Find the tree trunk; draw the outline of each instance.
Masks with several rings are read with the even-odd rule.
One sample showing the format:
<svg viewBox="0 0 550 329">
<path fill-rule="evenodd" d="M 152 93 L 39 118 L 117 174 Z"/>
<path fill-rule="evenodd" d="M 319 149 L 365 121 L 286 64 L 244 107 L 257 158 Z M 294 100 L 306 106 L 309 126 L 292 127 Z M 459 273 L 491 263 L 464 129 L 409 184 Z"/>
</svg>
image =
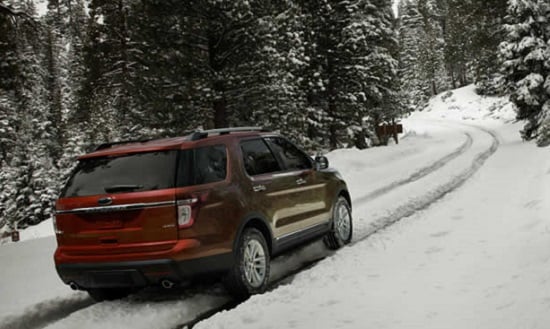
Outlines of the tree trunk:
<svg viewBox="0 0 550 329">
<path fill-rule="evenodd" d="M 220 76 L 226 66 L 224 60 L 219 58 L 219 53 L 224 51 L 220 47 L 220 37 L 216 34 L 215 29 L 208 32 L 208 49 L 209 63 L 210 67 L 213 72 L 212 80 L 212 84 L 214 92 L 214 97 L 212 105 L 213 115 L 213 122 L 214 128 L 223 128 L 228 127 L 228 123 L 227 102 L 225 96 L 225 82 L 221 76 Z"/>
<path fill-rule="evenodd" d="M 214 99 L 213 103 L 214 119 L 214 128 L 223 128 L 228 127 L 227 112 L 227 106 L 224 94 L 223 82 L 218 82 L 214 84 L 216 92 L 219 96 L 218 98 Z"/>
<path fill-rule="evenodd" d="M 368 146 L 365 140 L 366 136 L 365 132 L 362 128 L 361 130 L 355 133 L 354 140 L 355 138 L 354 143 L 357 148 L 361 150 L 364 149 L 368 148 Z"/>
<path fill-rule="evenodd" d="M 327 61 L 327 73 L 328 79 L 327 88 L 328 116 L 331 120 L 329 124 L 329 145 L 331 150 L 338 148 L 338 141 L 337 134 L 338 130 L 337 121 L 335 117 L 337 114 L 336 100 L 335 99 L 336 94 L 334 82 L 333 69 L 333 61 L 332 54 L 327 51 L 326 55 Z M 327 47 L 327 50 L 332 48 Z"/>
<path fill-rule="evenodd" d="M 338 147 L 337 132 L 338 129 L 335 123 L 330 123 L 329 130 L 329 145 L 331 150 L 333 150 L 337 148 Z"/>
</svg>

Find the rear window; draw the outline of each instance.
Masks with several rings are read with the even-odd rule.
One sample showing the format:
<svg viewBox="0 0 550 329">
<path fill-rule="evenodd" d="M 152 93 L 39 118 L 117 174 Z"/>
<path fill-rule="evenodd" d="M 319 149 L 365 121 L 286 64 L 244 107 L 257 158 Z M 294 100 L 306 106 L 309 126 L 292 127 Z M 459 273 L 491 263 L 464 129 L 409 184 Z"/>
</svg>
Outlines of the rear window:
<svg viewBox="0 0 550 329">
<path fill-rule="evenodd" d="M 81 160 L 62 192 L 62 197 L 70 197 L 94 195 L 109 193 L 119 193 L 156 190 L 169 188 L 173 188 L 175 184 L 176 162 L 177 150 L 133 154 L 119 157 L 111 157 L 93 158 Z"/>
</svg>

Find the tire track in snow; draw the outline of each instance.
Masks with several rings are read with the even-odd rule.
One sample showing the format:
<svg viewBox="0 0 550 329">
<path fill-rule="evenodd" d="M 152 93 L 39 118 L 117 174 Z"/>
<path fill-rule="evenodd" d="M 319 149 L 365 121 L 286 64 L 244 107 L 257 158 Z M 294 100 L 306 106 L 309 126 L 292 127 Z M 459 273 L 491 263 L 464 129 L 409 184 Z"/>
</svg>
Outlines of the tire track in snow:
<svg viewBox="0 0 550 329">
<path fill-rule="evenodd" d="M 408 202 L 400 206 L 386 216 L 376 219 L 364 235 L 357 238 L 351 243 L 350 247 L 403 219 L 409 217 L 418 211 L 425 209 L 462 185 L 479 170 L 488 158 L 495 153 L 500 144 L 498 137 L 493 131 L 478 126 L 470 126 L 483 131 L 491 136 L 493 140 L 490 147 L 475 156 L 470 166 L 464 171 L 445 184 L 440 186 L 421 197 Z M 62 300 L 46 301 L 32 308 L 38 307 L 35 311 L 19 316 L 5 318 L 5 322 L 0 325 L 0 329 L 22 328 L 27 329 L 41 328 L 67 317 L 73 313 L 84 309 L 94 304 L 90 298 L 79 300 Z M 407 178 L 399 180 L 356 199 L 354 203 L 364 203 L 388 193 L 396 188 L 416 181 L 436 171 L 468 150 L 473 145 L 473 138 L 469 133 L 465 133 L 466 141 L 457 149 L 426 167 L 420 169 Z M 208 309 L 191 320 L 174 328 L 192 328 L 198 323 L 209 318 L 219 312 L 229 310 L 239 305 L 243 301 L 231 300 L 221 306 Z M 303 265 L 271 283 L 268 290 L 273 290 L 282 284 L 291 283 L 293 278 L 299 273 L 315 266 L 322 258 L 304 263 Z"/>
<path fill-rule="evenodd" d="M 461 186 L 478 171 L 489 158 L 496 152 L 500 145 L 500 141 L 497 135 L 494 131 L 481 127 L 473 125 L 466 125 L 482 131 L 491 136 L 492 140 L 491 146 L 487 149 L 477 154 L 472 161 L 471 165 L 467 169 L 456 176 L 448 182 L 433 189 L 423 196 L 414 199 L 400 206 L 387 215 L 377 219 L 373 222 L 367 230 L 367 233 L 355 239 L 350 245 L 353 245 L 366 239 L 377 232 L 381 231 L 403 219 L 411 216 L 418 211 L 424 210 L 434 203 L 440 200 L 448 194 Z"/>
<path fill-rule="evenodd" d="M 229 311 L 233 309 L 242 303 L 247 300 L 232 299 L 224 304 L 218 307 L 207 310 L 188 321 L 184 323 L 180 324 L 172 329 L 192 329 L 196 324 L 205 320 L 211 317 L 217 313 L 224 311 Z M 272 291 L 281 285 L 287 284 L 291 282 L 293 277 L 299 273 L 306 270 L 311 268 L 321 261 L 327 257 L 321 257 L 303 263 L 301 267 L 295 269 L 287 273 L 283 276 L 272 282 L 270 284 L 266 291 Z"/>
<path fill-rule="evenodd" d="M 429 165 L 418 170 L 408 177 L 394 182 L 388 185 L 378 189 L 364 196 L 354 199 L 352 203 L 364 203 L 374 199 L 383 195 L 400 186 L 408 184 L 418 180 L 441 168 L 442 167 L 468 150 L 473 145 L 473 139 L 470 133 L 463 133 L 466 137 L 466 141 L 454 151 Z"/>
<path fill-rule="evenodd" d="M 475 126 L 470 126 L 483 131 L 491 136 L 492 140 L 491 146 L 487 149 L 477 154 L 468 168 L 449 182 L 438 187 L 422 197 L 414 200 L 403 205 L 394 210 L 391 214 L 375 220 L 368 232 L 368 233 L 355 239 L 349 246 L 351 247 L 358 243 L 367 239 L 371 236 L 403 219 L 412 215 L 418 211 L 425 209 L 462 185 L 479 170 L 488 158 L 495 153 L 499 146 L 500 142 L 497 136 L 493 131 L 483 128 Z M 461 155 L 473 145 L 473 138 L 469 133 L 465 133 L 467 140 L 461 146 L 451 153 L 428 166 L 421 169 L 405 179 L 399 180 L 385 187 L 376 190 L 353 201 L 357 202 L 365 202 L 385 194 L 398 187 L 411 183 L 436 171 L 452 160 Z M 201 322 L 222 311 L 229 311 L 243 302 L 232 300 L 220 307 L 207 310 L 196 318 L 173 329 L 192 329 L 197 323 Z M 293 278 L 301 272 L 314 267 L 319 262 L 325 258 L 320 258 L 297 269 L 270 284 L 268 291 L 276 289 L 279 285 L 291 283 Z"/>
<path fill-rule="evenodd" d="M 0 329 L 32 329 L 43 328 L 68 316 L 73 313 L 88 307 L 94 304 L 93 300 L 87 296 L 83 297 L 79 297 L 73 298 L 58 298 L 42 302 L 26 309 L 22 315 L 5 317 L 0 325 Z"/>
</svg>

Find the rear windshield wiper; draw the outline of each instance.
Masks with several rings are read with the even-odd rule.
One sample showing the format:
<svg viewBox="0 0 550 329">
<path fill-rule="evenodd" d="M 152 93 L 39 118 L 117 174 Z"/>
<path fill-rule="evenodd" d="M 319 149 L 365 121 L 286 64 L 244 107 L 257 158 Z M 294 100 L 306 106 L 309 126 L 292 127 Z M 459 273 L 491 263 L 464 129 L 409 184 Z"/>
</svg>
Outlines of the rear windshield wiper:
<svg viewBox="0 0 550 329">
<path fill-rule="evenodd" d="M 114 185 L 106 187 L 104 187 L 105 192 L 108 193 L 124 192 L 127 191 L 129 192 L 137 190 L 143 189 L 143 185 L 137 185 L 127 184 L 125 185 L 121 184 L 119 185 Z"/>
</svg>

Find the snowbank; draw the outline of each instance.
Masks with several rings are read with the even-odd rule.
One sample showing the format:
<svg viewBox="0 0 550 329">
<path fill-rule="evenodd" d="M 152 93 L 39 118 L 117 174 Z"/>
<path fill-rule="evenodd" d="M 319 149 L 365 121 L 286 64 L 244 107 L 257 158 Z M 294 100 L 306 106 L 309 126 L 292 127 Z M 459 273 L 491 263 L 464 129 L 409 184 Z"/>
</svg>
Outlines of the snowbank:
<svg viewBox="0 0 550 329">
<path fill-rule="evenodd" d="M 508 97 L 497 97 L 481 96 L 476 94 L 474 85 L 470 85 L 465 87 L 451 91 L 443 93 L 431 99 L 428 106 L 424 111 L 433 113 L 429 114 L 423 113 L 423 118 L 446 118 L 454 120 L 474 121 L 477 120 L 496 120 L 505 123 L 509 123 L 515 121 L 516 114 L 514 104 L 510 102 Z"/>
</svg>

